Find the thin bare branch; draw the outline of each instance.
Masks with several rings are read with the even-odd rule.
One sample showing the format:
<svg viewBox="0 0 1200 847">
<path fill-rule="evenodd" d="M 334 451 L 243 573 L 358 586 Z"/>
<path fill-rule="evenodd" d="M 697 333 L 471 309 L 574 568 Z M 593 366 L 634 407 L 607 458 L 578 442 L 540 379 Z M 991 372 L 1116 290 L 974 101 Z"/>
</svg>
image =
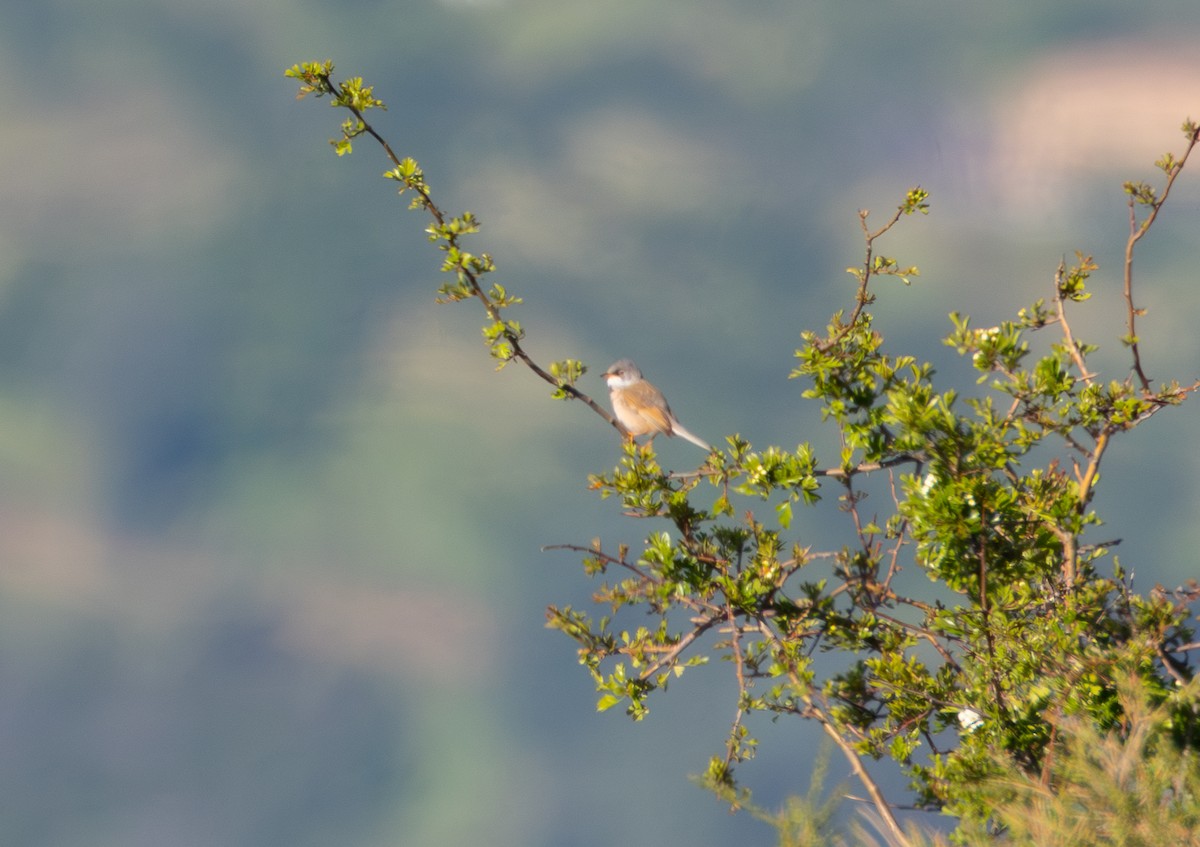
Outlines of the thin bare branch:
<svg viewBox="0 0 1200 847">
<path fill-rule="evenodd" d="M 1149 393 L 1151 389 L 1151 380 L 1144 372 L 1136 329 L 1136 317 L 1142 312 L 1134 305 L 1133 290 L 1133 262 L 1135 245 L 1147 234 L 1157 217 L 1185 163 L 1200 139 L 1200 125 L 1193 124 L 1185 151 L 1167 170 L 1167 180 L 1161 194 L 1148 203 L 1150 210 L 1145 219 L 1139 223 L 1136 211 L 1139 204 L 1137 194 L 1131 190 L 1128 203 L 1130 234 L 1127 241 L 1124 257 L 1124 296 L 1127 308 L 1127 339 L 1132 353 L 1132 368 L 1138 379 L 1143 391 Z"/>
</svg>

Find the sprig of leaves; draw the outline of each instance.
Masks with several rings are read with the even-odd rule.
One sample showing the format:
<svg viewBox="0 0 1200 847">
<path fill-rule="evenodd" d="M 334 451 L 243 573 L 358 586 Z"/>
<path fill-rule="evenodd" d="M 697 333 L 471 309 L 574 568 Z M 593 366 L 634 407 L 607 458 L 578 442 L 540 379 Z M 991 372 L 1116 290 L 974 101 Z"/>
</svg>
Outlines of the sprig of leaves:
<svg viewBox="0 0 1200 847">
<path fill-rule="evenodd" d="M 329 96 L 331 106 L 351 112 L 341 125 L 341 137 L 329 141 L 339 156 L 352 153 L 354 140 L 365 134 L 378 143 L 393 166 L 382 175 L 399 185 L 399 194 L 413 193 L 410 209 L 427 212 L 432 220 L 425 233 L 444 255 L 440 270 L 452 278 L 438 287 L 438 302 L 448 303 L 474 300 L 481 304 L 489 320 L 482 328 L 483 337 L 499 369 L 516 360 L 553 387 L 552 398 L 579 400 L 621 433 L 625 432 L 616 419 L 576 384 L 588 368 L 573 358 L 543 366 L 529 354 L 523 345 L 525 330 L 519 321 L 506 316 L 505 311 L 523 302 L 500 283 L 485 284 L 483 280 L 497 269 L 489 253 L 468 251 L 464 241 L 479 232 L 480 220 L 470 211 L 450 217 L 436 204 L 422 168 L 413 157 L 400 157 L 366 117 L 368 111 L 387 108 L 374 94 L 374 90 L 357 77 L 337 82 L 333 79 L 334 64 L 330 61 L 300 63 L 284 71 L 286 76 L 301 81 L 297 98 Z"/>
</svg>

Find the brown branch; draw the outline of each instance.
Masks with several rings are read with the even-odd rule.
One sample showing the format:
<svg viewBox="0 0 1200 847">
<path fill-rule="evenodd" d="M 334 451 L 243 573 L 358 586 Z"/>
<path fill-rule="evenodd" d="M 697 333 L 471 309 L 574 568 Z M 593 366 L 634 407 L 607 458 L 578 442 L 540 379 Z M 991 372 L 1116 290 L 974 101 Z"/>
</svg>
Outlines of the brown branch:
<svg viewBox="0 0 1200 847">
<path fill-rule="evenodd" d="M 813 472 L 813 476 L 825 476 L 837 479 L 843 479 L 862 473 L 868 473 L 893 467 L 901 464 L 910 463 L 920 466 L 924 459 L 912 454 L 905 453 L 878 462 L 862 463 L 847 470 L 840 467 L 825 469 L 818 469 Z"/>
<path fill-rule="evenodd" d="M 895 577 L 902 569 L 899 563 L 899 553 L 906 544 L 909 518 L 903 517 L 896 533 L 896 539 L 889 556 L 889 563 L 887 573 L 882 582 L 881 588 L 885 594 L 891 592 L 891 583 Z M 896 513 L 900 515 L 900 507 L 901 499 L 897 491 L 895 475 L 889 468 L 888 478 L 891 496 L 896 509 Z M 913 473 L 914 478 L 920 474 L 920 464 Z"/>
<path fill-rule="evenodd" d="M 853 467 L 848 470 L 840 467 L 833 467 L 825 469 L 817 469 L 812 472 L 815 477 L 828 477 L 834 479 L 846 479 L 855 475 L 874 472 L 894 467 L 903 464 L 910 463 L 920 467 L 925 460 L 920 457 L 909 453 L 905 453 L 877 462 L 865 462 Z M 670 472 L 666 475 L 669 479 L 682 481 L 727 473 L 727 471 L 708 467 L 704 467 L 691 471 Z"/>
<path fill-rule="evenodd" d="M 1128 203 L 1129 209 L 1130 233 L 1126 246 L 1124 258 L 1124 296 L 1127 306 L 1127 336 L 1133 359 L 1132 367 L 1144 392 L 1150 393 L 1150 380 L 1145 373 L 1141 360 L 1135 325 L 1137 316 L 1140 310 L 1136 308 L 1133 300 L 1132 283 L 1133 259 L 1135 245 L 1149 231 L 1192 151 L 1200 140 L 1200 126 L 1190 124 L 1188 144 L 1182 156 L 1167 168 L 1167 180 L 1161 195 L 1150 203 L 1150 211 L 1145 219 L 1139 224 L 1136 216 L 1137 196 L 1131 191 Z"/>
<path fill-rule="evenodd" d="M 1064 299 L 1062 295 L 1062 279 L 1065 269 L 1065 260 L 1061 260 L 1054 277 L 1055 289 L 1055 300 L 1059 322 L 1062 326 L 1064 338 L 1067 344 L 1067 348 L 1079 372 L 1081 379 L 1090 386 L 1093 382 L 1095 374 L 1089 373 L 1078 345 L 1074 340 L 1070 326 L 1066 316 Z"/>
<path fill-rule="evenodd" d="M 998 676 L 999 665 L 997 649 L 991 619 L 991 609 L 987 590 L 988 557 L 986 529 L 989 523 L 986 505 L 980 505 L 980 523 L 985 529 L 980 532 L 978 553 L 979 567 L 979 576 L 980 608 L 990 671 L 989 678 L 996 704 L 1002 711 L 1006 709 L 1004 690 Z"/>
<path fill-rule="evenodd" d="M 811 698 L 805 697 L 809 716 L 816 720 L 845 756 L 852 770 L 869 795 L 876 811 L 883 821 L 891 837 L 891 843 L 903 847 L 909 847 L 910 842 L 900 825 L 890 805 L 876 782 L 867 771 L 861 759 L 850 743 L 843 737 L 827 715 L 812 703 Z"/>
<path fill-rule="evenodd" d="M 607 565 L 615 565 L 631 573 L 636 578 L 645 583 L 655 586 L 662 586 L 664 580 L 623 559 L 605 553 L 596 547 L 571 544 L 544 545 L 541 549 L 544 552 L 552 550 L 566 550 L 587 555 L 601 560 Z M 697 614 L 706 614 L 711 617 L 721 615 L 720 607 L 692 595 L 681 594 L 673 597 L 672 602 Z M 712 628 L 713 622 L 705 624 L 704 629 Z"/>
<path fill-rule="evenodd" d="M 747 700 L 747 685 L 745 673 L 745 660 L 741 645 L 741 630 L 738 626 L 735 614 L 731 605 L 727 600 L 724 607 L 726 618 L 731 632 L 730 643 L 733 654 L 738 690 L 738 704 L 726 747 L 726 766 L 731 764 L 734 757 L 738 731 L 741 726 L 745 716 L 745 704 Z"/>
<path fill-rule="evenodd" d="M 714 626 L 722 617 L 717 613 L 695 622 L 693 628 L 675 645 L 666 653 L 639 674 L 639 679 L 643 680 L 647 679 L 675 662 L 679 656 L 684 651 L 702 635 Z"/>
<path fill-rule="evenodd" d="M 869 211 L 864 209 L 859 210 L 858 214 L 865 241 L 865 258 L 855 297 L 855 305 L 849 317 L 831 337 L 823 342 L 817 342 L 817 346 L 823 350 L 828 350 L 838 343 L 855 325 L 862 311 L 874 299 L 868 292 L 871 278 L 875 275 L 873 266 L 874 250 L 874 242 L 889 231 L 909 209 L 901 205 L 884 225 L 874 232 L 870 231 L 867 222 Z"/>
<path fill-rule="evenodd" d="M 1175 680 L 1178 685 L 1182 686 L 1187 684 L 1188 680 L 1180 670 L 1180 663 L 1172 657 L 1167 652 L 1160 643 L 1155 646 L 1155 650 L 1159 658 L 1162 665 L 1166 670 Z"/>
<path fill-rule="evenodd" d="M 906 622 L 892 615 L 873 609 L 872 614 L 880 619 L 888 622 L 928 642 L 947 664 L 956 670 L 960 670 L 959 664 L 950 652 L 934 633 L 924 627 Z M 890 599 L 901 600 L 898 596 L 889 591 L 885 594 Z M 926 604 L 914 604 L 918 608 Z"/>
<path fill-rule="evenodd" d="M 1080 499 L 1080 509 L 1085 508 L 1090 501 L 1093 493 L 1092 487 L 1097 476 L 1103 455 L 1108 446 L 1110 435 L 1109 431 L 1103 430 L 1097 438 L 1095 447 L 1090 454 L 1090 460 L 1083 476 L 1079 483 Z"/>
<path fill-rule="evenodd" d="M 625 437 L 626 431 L 615 418 L 588 395 L 571 384 L 560 381 L 536 362 L 523 347 L 517 334 L 505 326 L 503 336 L 511 346 L 513 358 L 517 359 L 538 377 L 576 399 L 581 401 Z M 473 296 L 481 302 L 490 319 L 497 323 L 503 323 L 499 310 L 483 289 L 477 274 L 469 268 L 459 267 L 460 275 L 468 284 Z M 397 167 L 401 167 L 401 160 L 386 140 L 366 119 L 362 111 L 349 102 L 340 104 L 353 114 L 364 132 L 371 136 L 382 148 L 388 159 Z M 439 226 L 446 224 L 446 216 L 436 204 L 424 185 L 409 186 L 421 199 L 421 204 L 431 215 Z M 331 92 L 339 90 L 328 75 L 321 74 L 320 78 L 329 88 Z M 452 246 L 457 246 L 457 236 L 451 235 L 447 241 Z"/>
<path fill-rule="evenodd" d="M 574 552 L 587 554 L 603 561 L 608 565 L 615 565 L 625 569 L 640 577 L 647 579 L 653 578 L 636 566 L 626 561 L 622 558 L 615 557 L 602 551 L 596 547 L 587 547 L 575 544 L 556 544 L 554 545 L 545 545 L 540 548 L 542 552 L 554 550 L 566 550 Z"/>
<path fill-rule="evenodd" d="M 788 662 L 787 675 L 793 687 L 799 692 L 798 697 L 805 703 L 805 710 L 799 714 L 817 721 L 846 758 L 852 771 L 870 796 L 872 803 L 892 836 L 892 843 L 901 847 L 910 847 L 910 841 L 900 826 L 891 806 L 877 783 L 865 767 L 860 756 L 834 723 L 832 717 L 817 705 L 808 691 L 809 686 L 802 681 L 793 663 Z M 779 635 L 760 617 L 757 621 L 759 629 L 767 639 L 779 647 L 783 646 Z"/>
</svg>

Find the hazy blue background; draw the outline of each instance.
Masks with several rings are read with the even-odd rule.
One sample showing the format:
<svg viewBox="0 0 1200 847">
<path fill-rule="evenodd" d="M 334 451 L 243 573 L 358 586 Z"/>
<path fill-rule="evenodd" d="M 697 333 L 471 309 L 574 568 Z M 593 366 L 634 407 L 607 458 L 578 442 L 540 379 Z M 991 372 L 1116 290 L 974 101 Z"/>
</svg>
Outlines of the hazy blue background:
<svg viewBox="0 0 1200 847">
<path fill-rule="evenodd" d="M 1078 315 L 1077 334 L 1106 343 L 1121 378 L 1119 261 L 1126 225 L 1121 180 L 1153 177 L 1152 160 L 1180 147 L 1179 122 L 1200 115 L 1200 7 L 1192 0 L 869 2 L 304 2 L 300 0 L 43 0 L 0 9 L 6 83 L 0 94 L 0 840 L 25 847 L 493 845 L 497 847 L 770 843 L 770 831 L 686 782 L 718 748 L 734 705 L 720 666 L 686 677 L 641 724 L 594 712 L 594 696 L 567 640 L 542 628 L 547 603 L 585 605 L 591 587 L 572 555 L 538 552 L 542 544 L 642 536 L 586 490 L 586 473 L 612 467 L 619 452 L 613 433 L 582 407 L 548 401 L 546 388 L 516 368 L 493 374 L 473 306 L 433 306 L 439 258 L 381 174 L 386 162 L 367 142 L 339 161 L 325 142 L 342 118 L 322 102 L 296 102 L 282 69 L 300 60 L 333 58 L 341 75 L 364 75 L 391 109 L 376 120 L 402 155 L 416 156 L 445 207 L 479 213 L 503 282 L 529 302 L 519 315 L 538 358 L 582 358 L 594 368 L 584 387 L 604 395 L 597 373 L 621 355 L 636 358 L 691 429 L 713 441 L 736 430 L 760 445 L 813 439 L 830 459 L 831 443 L 786 377 L 801 333 L 850 300 L 849 266 L 861 255 L 856 209 L 886 213 L 914 183 L 932 191 L 933 214 L 906 222 L 883 250 L 923 269 L 918 285 L 880 297 L 880 328 L 967 383 L 971 376 L 931 339 L 954 308 L 990 325 L 1047 291 L 1056 262 L 1078 248 L 1100 259 L 1096 302 Z M 1198 451 L 1192 408 L 1153 421 L 1108 462 L 1102 506 L 1142 587 L 1195 574 Z M 1142 253 L 1139 282 L 1151 376 L 1191 378 L 1200 359 L 1195 245 L 1200 228 L 1200 181 L 1193 172 Z M 778 727 L 775 752 L 744 771 L 767 803 L 807 786 L 814 736 L 800 727 Z M 835 520 L 832 502 L 796 522 L 801 538 Z M 669 465 L 699 460 L 691 444 L 660 444 Z"/>
</svg>

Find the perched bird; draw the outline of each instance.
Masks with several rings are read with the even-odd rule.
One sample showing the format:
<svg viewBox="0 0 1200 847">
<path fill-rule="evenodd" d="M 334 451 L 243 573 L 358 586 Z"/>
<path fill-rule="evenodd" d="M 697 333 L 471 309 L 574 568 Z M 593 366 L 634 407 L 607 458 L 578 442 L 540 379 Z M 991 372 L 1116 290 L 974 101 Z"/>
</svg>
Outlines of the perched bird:
<svg viewBox="0 0 1200 847">
<path fill-rule="evenodd" d="M 632 438 L 649 434 L 651 442 L 658 433 L 681 437 L 708 451 L 712 449 L 707 443 L 684 428 L 673 415 L 663 394 L 644 378 L 637 366 L 630 359 L 622 359 L 611 365 L 603 375 L 610 388 L 612 406 L 616 417 Z"/>
</svg>

